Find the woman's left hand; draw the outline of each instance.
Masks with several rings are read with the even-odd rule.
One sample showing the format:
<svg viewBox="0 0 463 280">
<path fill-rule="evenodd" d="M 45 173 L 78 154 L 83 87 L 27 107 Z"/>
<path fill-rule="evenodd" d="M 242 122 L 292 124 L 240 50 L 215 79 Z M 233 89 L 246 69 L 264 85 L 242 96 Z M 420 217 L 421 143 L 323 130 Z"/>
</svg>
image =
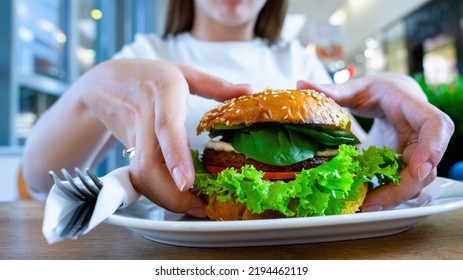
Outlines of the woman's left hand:
<svg viewBox="0 0 463 280">
<path fill-rule="evenodd" d="M 399 186 L 391 184 L 386 185 L 369 192 L 362 206 L 362 211 L 377 211 L 391 208 L 418 195 L 422 189 L 433 181 L 437 175 L 437 166 L 442 158 L 454 130 L 454 124 L 448 116 L 428 102 L 425 95 L 417 83 L 410 77 L 399 74 L 386 73 L 354 79 L 342 84 L 317 85 L 304 81 L 298 82 L 298 88 L 313 89 L 324 93 L 335 100 L 339 104 L 350 109 L 352 113 L 360 116 L 374 119 L 374 123 L 368 134 L 367 138 L 362 144 L 363 148 L 371 145 L 382 146 L 388 146 L 403 155 L 404 168 L 401 172 L 401 177 Z"/>
</svg>

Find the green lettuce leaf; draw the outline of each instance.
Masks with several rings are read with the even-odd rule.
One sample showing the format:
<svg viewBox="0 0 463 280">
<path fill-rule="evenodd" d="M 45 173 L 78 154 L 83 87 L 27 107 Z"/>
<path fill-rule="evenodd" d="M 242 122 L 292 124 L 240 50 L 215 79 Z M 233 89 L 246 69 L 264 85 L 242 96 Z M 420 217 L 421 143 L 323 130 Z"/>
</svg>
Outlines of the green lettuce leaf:
<svg viewBox="0 0 463 280">
<path fill-rule="evenodd" d="M 209 195 L 216 194 L 219 201 L 232 201 L 233 196 L 239 202 L 244 203 L 253 213 L 261 213 L 267 210 L 276 210 L 290 217 L 296 216 L 301 217 L 341 214 L 346 201 L 356 199 L 359 195 L 357 190 L 363 183 L 375 180 L 381 183 L 392 181 L 397 184 L 399 179 L 400 156 L 386 147 L 379 149 L 375 147 L 371 147 L 361 153 L 353 146 L 343 144 L 339 146 L 339 153 L 330 161 L 315 168 L 304 170 L 293 180 L 286 182 L 280 180 L 276 181 L 263 180 L 263 172 L 257 170 L 252 166 L 243 166 L 240 173 L 232 168 L 227 169 L 216 175 L 204 172 L 204 168 L 196 170 L 195 186 L 199 192 Z"/>
<path fill-rule="evenodd" d="M 379 149 L 373 146 L 372 146 L 362 152 L 362 154 L 357 159 L 362 168 L 362 174 L 367 178 L 376 178 L 379 185 L 385 184 L 391 181 L 396 184 L 398 184 L 400 179 L 397 170 L 400 170 L 402 167 L 402 162 L 399 155 L 394 152 L 390 149 L 386 147 Z"/>
</svg>

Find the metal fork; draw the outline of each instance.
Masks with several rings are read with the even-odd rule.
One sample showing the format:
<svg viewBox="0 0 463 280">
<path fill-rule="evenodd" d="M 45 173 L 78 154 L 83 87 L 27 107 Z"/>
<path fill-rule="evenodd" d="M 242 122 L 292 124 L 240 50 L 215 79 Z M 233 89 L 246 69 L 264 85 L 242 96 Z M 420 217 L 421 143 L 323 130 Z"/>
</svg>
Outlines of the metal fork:
<svg viewBox="0 0 463 280">
<path fill-rule="evenodd" d="M 103 184 L 91 170 L 87 169 L 86 172 L 86 176 L 80 169 L 76 168 L 75 169 L 78 179 L 72 177 L 66 169 L 62 169 L 61 172 L 67 181 L 62 181 L 53 171 L 49 171 L 49 173 L 53 179 L 56 186 L 70 199 L 77 201 L 77 205 L 76 210 L 71 212 L 63 218 L 63 228 L 57 229 L 60 233 L 58 234 L 63 238 L 73 239 L 81 235 L 87 227 L 94 210 L 97 198 L 100 191 L 103 186 Z"/>
<path fill-rule="evenodd" d="M 66 169 L 62 169 L 61 171 L 67 181 L 62 181 L 53 171 L 49 171 L 49 173 L 53 179 L 58 188 L 60 188 L 69 198 L 84 201 L 95 201 L 103 185 L 103 184 L 90 169 L 86 169 L 86 174 L 85 176 L 79 168 L 75 168 L 75 171 L 80 181 L 75 180 Z"/>
</svg>

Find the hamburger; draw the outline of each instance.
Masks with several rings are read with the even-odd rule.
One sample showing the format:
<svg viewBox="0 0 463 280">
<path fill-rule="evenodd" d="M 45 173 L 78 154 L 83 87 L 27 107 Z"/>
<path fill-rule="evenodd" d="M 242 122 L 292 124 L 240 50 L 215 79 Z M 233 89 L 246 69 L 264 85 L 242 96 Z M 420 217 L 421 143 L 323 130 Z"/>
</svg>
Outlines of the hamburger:
<svg viewBox="0 0 463 280">
<path fill-rule="evenodd" d="M 198 135 L 207 131 L 211 140 L 206 144 L 201 156 L 198 151 L 193 151 L 196 173 L 193 191 L 206 202 L 206 215 L 213 220 L 243 220 L 273 218 L 317 216 L 354 213 L 358 211 L 369 189 L 392 181 L 397 185 L 399 180 L 400 156 L 387 147 L 379 148 L 373 147 L 360 151 L 356 146 L 360 142 L 350 130 L 351 120 L 346 110 L 324 94 L 311 90 L 277 90 L 267 89 L 266 91 L 229 100 L 204 114 L 197 128 Z"/>
</svg>

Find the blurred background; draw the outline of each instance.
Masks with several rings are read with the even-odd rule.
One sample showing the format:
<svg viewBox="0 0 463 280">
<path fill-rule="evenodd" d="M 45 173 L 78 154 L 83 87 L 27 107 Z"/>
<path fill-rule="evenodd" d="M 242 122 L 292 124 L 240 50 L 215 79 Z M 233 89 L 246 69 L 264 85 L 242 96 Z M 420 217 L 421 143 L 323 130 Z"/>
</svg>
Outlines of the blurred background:
<svg viewBox="0 0 463 280">
<path fill-rule="evenodd" d="M 125 44 L 132 41 L 136 32 L 162 33 L 168 0 L 2 0 L 0 4 L 0 31 L 2 35 L 0 48 L 0 201 L 18 199 L 16 184 L 22 149 L 31 128 L 40 115 L 82 74 L 97 63 L 108 59 Z M 408 74 L 419 82 L 431 102 L 449 114 L 456 123 L 456 132 L 439 168 L 439 176 L 449 176 L 450 166 L 463 159 L 458 145 L 463 144 L 463 80 L 459 77 L 463 72 L 463 0 L 291 0 L 283 35 L 285 39 L 299 39 L 309 52 L 317 53 L 336 83 L 342 83 L 352 78 L 387 71 Z M 103 173 L 121 164 L 120 148 L 115 148 L 97 170 Z M 360 120 L 367 130 L 371 120 Z"/>
</svg>

